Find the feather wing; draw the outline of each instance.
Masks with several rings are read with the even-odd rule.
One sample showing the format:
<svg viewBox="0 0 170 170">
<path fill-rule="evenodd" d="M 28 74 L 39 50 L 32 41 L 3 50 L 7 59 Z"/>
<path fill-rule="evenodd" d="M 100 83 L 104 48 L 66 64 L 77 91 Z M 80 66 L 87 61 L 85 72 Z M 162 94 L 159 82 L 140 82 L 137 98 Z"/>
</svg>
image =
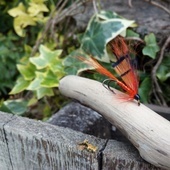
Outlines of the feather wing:
<svg viewBox="0 0 170 170">
<path fill-rule="evenodd" d="M 118 75 L 119 75 L 125 84 L 129 87 L 137 94 L 138 90 L 138 80 L 137 75 L 133 66 L 132 65 L 131 60 L 129 55 L 129 51 L 127 45 L 124 40 L 123 37 L 119 36 L 117 37 L 109 43 L 113 53 L 114 53 L 117 59 L 117 62 L 113 64 L 113 66 Z"/>
</svg>

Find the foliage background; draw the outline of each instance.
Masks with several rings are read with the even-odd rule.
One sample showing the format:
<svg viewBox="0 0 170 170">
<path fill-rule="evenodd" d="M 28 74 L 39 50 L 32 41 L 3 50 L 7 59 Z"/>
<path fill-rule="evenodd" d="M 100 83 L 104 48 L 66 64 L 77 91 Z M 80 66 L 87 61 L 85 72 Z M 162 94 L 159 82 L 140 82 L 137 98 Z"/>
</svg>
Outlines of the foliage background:
<svg viewBox="0 0 170 170">
<path fill-rule="evenodd" d="M 85 1 L 74 0 L 65 0 L 67 1 L 55 0 L 48 1 L 42 0 L 28 0 L 18 1 L 15 0 L 11 1 L 0 1 L 0 8 L 1 23 L 0 32 L 0 68 L 3 74 L 0 74 L 0 88 L 1 110 L 12 113 L 27 116 L 38 119 L 46 119 L 68 101 L 64 97 L 60 95 L 57 88 L 60 78 L 68 74 L 82 74 L 87 77 L 101 81 L 105 78 L 95 73 L 89 74 L 87 66 L 75 59 L 77 55 L 87 56 L 92 55 L 102 62 L 110 70 L 109 59 L 109 54 L 106 47 L 108 42 L 113 38 L 120 34 L 126 36 L 127 42 L 133 50 L 138 62 L 138 68 L 140 79 L 139 93 L 144 103 L 150 103 L 167 106 L 170 106 L 170 92 L 168 87 L 170 74 L 169 66 L 170 60 L 169 50 L 166 45 L 162 60 L 157 69 L 153 72 L 154 66 L 159 59 L 161 47 L 163 43 L 158 45 L 158 39 L 153 33 L 140 35 L 136 31 L 137 26 L 134 21 L 127 20 L 118 14 L 105 10 L 101 10 L 100 6 L 100 2 L 96 1 L 96 8 L 94 8 L 94 14 L 89 21 L 85 28 L 79 29 L 76 25 L 75 15 L 82 13 L 85 6 Z"/>
</svg>

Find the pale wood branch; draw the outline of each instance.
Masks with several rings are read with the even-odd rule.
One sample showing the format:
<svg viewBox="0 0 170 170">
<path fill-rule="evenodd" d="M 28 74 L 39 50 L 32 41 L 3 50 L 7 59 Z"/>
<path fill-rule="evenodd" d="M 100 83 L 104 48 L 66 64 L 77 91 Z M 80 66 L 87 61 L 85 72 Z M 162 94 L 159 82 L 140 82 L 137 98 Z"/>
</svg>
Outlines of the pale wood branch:
<svg viewBox="0 0 170 170">
<path fill-rule="evenodd" d="M 139 107 L 135 101 L 124 101 L 117 96 L 123 94 L 115 89 L 116 94 L 112 93 L 103 87 L 101 83 L 88 79 L 75 76 L 67 76 L 60 81 L 59 89 L 62 94 L 68 97 L 75 99 L 99 112 L 120 130 L 124 133 L 124 134 L 132 143 L 138 150 L 142 158 L 154 165 L 158 167 L 161 167 L 166 169 L 170 169 L 170 122 L 159 115 L 142 104 Z"/>
</svg>

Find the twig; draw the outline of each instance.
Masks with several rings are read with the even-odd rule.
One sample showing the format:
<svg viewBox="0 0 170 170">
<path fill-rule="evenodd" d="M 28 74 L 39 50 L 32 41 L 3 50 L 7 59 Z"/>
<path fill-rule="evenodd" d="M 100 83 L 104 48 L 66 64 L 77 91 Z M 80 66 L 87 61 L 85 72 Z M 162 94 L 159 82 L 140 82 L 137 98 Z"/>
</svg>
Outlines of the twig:
<svg viewBox="0 0 170 170">
<path fill-rule="evenodd" d="M 170 125 L 169 121 L 160 116 L 142 104 L 139 106 L 135 103 L 131 101 L 126 102 L 121 99 L 119 95 L 123 95 L 115 89 L 116 95 L 108 91 L 107 89 L 103 88 L 102 84 L 93 80 L 83 78 L 76 76 L 68 76 L 60 80 L 59 87 L 60 92 L 65 96 L 75 99 L 97 111 L 100 113 L 126 136 L 138 150 L 141 156 L 147 161 L 155 165 L 163 168 L 170 169 Z"/>
<path fill-rule="evenodd" d="M 71 5 L 71 6 L 66 9 L 64 9 L 65 6 L 68 1 L 69 0 L 64 1 L 63 5 L 62 3 L 61 5 L 62 1 L 60 0 L 57 4 L 55 9 L 54 10 L 51 14 L 47 23 L 45 26 L 44 30 L 41 37 L 36 41 L 36 43 L 33 48 L 31 55 L 32 57 L 35 54 L 39 47 L 39 46 L 43 41 L 46 36 L 51 29 L 51 33 L 52 37 L 55 33 L 53 32 L 55 32 L 55 28 L 56 24 L 57 24 L 67 16 L 75 15 L 78 12 L 72 13 L 72 12 L 79 7 L 90 0 L 78 1 L 77 1 Z M 54 13 L 57 11 L 55 10 L 59 7 L 60 5 L 60 7 L 55 15 L 54 17 Z"/>
<path fill-rule="evenodd" d="M 145 105 L 154 111 L 164 116 L 170 116 L 170 107 L 165 107 L 151 104 L 145 104 Z"/>
<path fill-rule="evenodd" d="M 159 85 L 157 80 L 156 75 L 157 70 L 163 59 L 164 53 L 165 50 L 167 46 L 170 42 L 170 35 L 165 42 L 161 50 L 159 58 L 156 64 L 153 68 L 152 73 L 152 77 L 153 85 L 155 86 L 156 90 L 154 90 L 154 94 L 157 100 L 165 106 L 167 106 L 166 102 L 161 94 L 162 94 L 162 91 Z"/>
<path fill-rule="evenodd" d="M 144 1 L 149 2 L 153 5 L 158 7 L 162 9 L 169 14 L 170 14 L 170 10 L 165 7 L 162 5 L 152 0 L 146 0 Z"/>
<path fill-rule="evenodd" d="M 136 37 L 127 37 L 124 39 L 129 40 L 139 41 L 141 43 L 145 43 L 144 40 L 140 39 L 142 38 Z"/>
<path fill-rule="evenodd" d="M 151 3 L 153 5 L 162 9 L 169 14 L 170 14 L 170 10 L 165 7 L 162 5 L 152 0 L 144 0 L 147 2 Z M 128 5 L 131 7 L 133 7 L 132 2 L 132 0 L 128 0 Z"/>
<path fill-rule="evenodd" d="M 56 31 L 55 29 L 57 24 L 59 23 L 65 18 L 69 16 L 72 16 L 78 14 L 76 13 L 80 13 L 80 11 L 75 9 L 79 9 L 80 8 L 77 8 L 83 5 L 87 2 L 91 0 L 84 0 L 82 1 L 78 0 L 80 1 L 75 1 L 72 5 L 67 8 L 62 10 L 59 12 L 58 11 L 52 21 L 51 26 L 51 35 L 52 37 L 56 37 Z"/>
<path fill-rule="evenodd" d="M 132 2 L 132 0 L 128 0 L 128 5 L 132 8 L 133 7 Z"/>
<path fill-rule="evenodd" d="M 51 12 L 49 19 L 47 22 L 47 25 L 46 23 L 43 33 L 42 31 L 42 35 L 36 42 L 31 53 L 31 56 L 35 56 L 34 55 L 38 49 L 40 45 L 43 41 L 47 33 L 48 32 L 51 25 L 51 21 L 54 13 L 57 7 L 60 2 L 59 0 L 58 4 L 57 4 L 55 9 L 53 9 L 55 10 Z"/>
<path fill-rule="evenodd" d="M 94 0 L 92 0 L 95 13 L 96 15 L 98 12 L 96 4 L 96 1 Z"/>
</svg>

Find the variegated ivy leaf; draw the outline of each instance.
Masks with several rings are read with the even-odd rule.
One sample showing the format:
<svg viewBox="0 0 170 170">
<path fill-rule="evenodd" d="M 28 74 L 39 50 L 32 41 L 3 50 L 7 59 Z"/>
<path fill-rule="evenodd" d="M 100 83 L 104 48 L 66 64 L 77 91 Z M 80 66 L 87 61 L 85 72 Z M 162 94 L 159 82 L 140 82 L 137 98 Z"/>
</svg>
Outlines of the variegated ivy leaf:
<svg viewBox="0 0 170 170">
<path fill-rule="evenodd" d="M 53 96 L 54 94 L 53 90 L 50 88 L 42 87 L 37 90 L 36 91 L 37 98 L 40 99 L 45 96 Z"/>
<path fill-rule="evenodd" d="M 8 13 L 10 15 L 13 17 L 16 17 L 21 15 L 26 14 L 26 10 L 24 5 L 22 4 L 24 3 L 18 3 L 20 4 L 16 7 L 9 10 Z"/>
<path fill-rule="evenodd" d="M 26 80 L 22 77 L 18 78 L 18 79 L 15 86 L 13 88 L 10 93 L 11 94 L 16 94 L 21 92 L 27 88 L 29 85 L 30 83 L 31 82 Z"/>
<path fill-rule="evenodd" d="M 25 64 L 17 64 L 17 67 L 20 73 L 21 73 L 25 80 L 32 80 L 35 76 L 35 70 L 36 70 L 34 65 L 32 63 L 28 62 Z"/>
<path fill-rule="evenodd" d="M 49 10 L 48 9 L 42 0 L 40 1 L 34 2 L 30 2 L 29 5 L 28 11 L 30 15 L 31 16 L 36 16 L 41 13 L 44 12 L 48 12 Z"/>
<path fill-rule="evenodd" d="M 121 33 L 127 31 L 125 30 L 135 22 L 133 21 L 122 18 L 115 13 L 107 12 L 102 12 L 98 14 L 93 16 L 91 19 L 85 32 L 81 39 L 81 48 L 86 52 L 92 55 L 99 60 L 106 62 L 109 62 L 109 58 L 106 48 L 107 43 Z"/>
<path fill-rule="evenodd" d="M 39 49 L 40 53 L 41 54 L 37 57 L 32 57 L 30 58 L 30 62 L 35 65 L 37 69 L 42 69 L 48 67 L 50 67 L 53 71 L 57 71 L 55 70 L 59 68 L 56 68 L 59 66 L 56 66 L 61 64 L 61 60 L 57 58 L 60 56 L 60 55 L 62 51 L 62 50 L 51 51 L 51 50 L 46 47 L 42 45 L 41 45 Z"/>
<path fill-rule="evenodd" d="M 85 57 L 83 58 L 90 57 L 86 54 L 85 54 L 83 50 L 79 48 L 68 55 L 63 62 L 63 64 L 65 67 L 65 72 L 68 74 L 75 75 L 80 73 L 85 70 L 90 69 L 90 66 L 84 63 L 80 60 L 79 61 L 78 57 Z M 92 70 L 92 67 L 91 68 Z"/>
<path fill-rule="evenodd" d="M 25 36 L 25 32 L 24 28 L 30 25 L 34 26 L 35 24 L 36 26 L 36 23 L 33 17 L 30 16 L 27 12 L 24 5 L 22 4 L 24 3 L 19 3 L 19 5 L 17 7 L 13 8 L 7 12 L 9 13 L 9 14 L 14 17 L 14 28 L 16 32 L 19 36 L 23 37 Z"/>
</svg>

